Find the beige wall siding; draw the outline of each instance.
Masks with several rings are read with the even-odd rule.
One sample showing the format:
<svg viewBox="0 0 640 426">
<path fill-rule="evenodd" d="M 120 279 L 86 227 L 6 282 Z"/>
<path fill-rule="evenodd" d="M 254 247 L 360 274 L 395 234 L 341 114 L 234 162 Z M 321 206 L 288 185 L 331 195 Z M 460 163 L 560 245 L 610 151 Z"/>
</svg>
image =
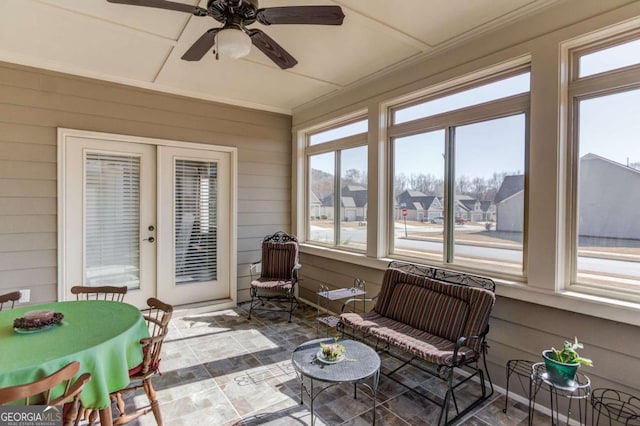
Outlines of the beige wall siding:
<svg viewBox="0 0 640 426">
<path fill-rule="evenodd" d="M 55 301 L 57 291 L 56 212 L 57 204 L 56 193 L 57 127 L 238 147 L 238 285 L 239 301 L 248 299 L 248 263 L 258 258 L 261 237 L 278 230 L 290 231 L 291 165 L 291 120 L 289 116 L 197 100 L 4 63 L 0 63 L 0 293 L 18 289 L 31 289 L 32 302 Z"/>
</svg>

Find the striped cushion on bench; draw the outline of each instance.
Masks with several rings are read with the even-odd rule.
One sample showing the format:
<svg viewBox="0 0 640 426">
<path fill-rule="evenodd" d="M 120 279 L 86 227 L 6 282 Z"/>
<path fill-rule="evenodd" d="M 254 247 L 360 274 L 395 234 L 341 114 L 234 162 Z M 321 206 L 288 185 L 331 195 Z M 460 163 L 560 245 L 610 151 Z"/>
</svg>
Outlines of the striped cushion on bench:
<svg viewBox="0 0 640 426">
<path fill-rule="evenodd" d="M 373 311 L 367 314 L 347 313 L 341 315 L 342 322 L 348 327 L 356 328 L 430 362 L 449 365 L 452 361 L 454 344 L 462 336 L 478 336 L 486 329 L 495 298 L 493 292 L 481 288 L 449 283 L 395 269 L 386 269 L 383 284 Z M 467 361 L 478 358 L 481 348 L 481 339 L 472 339 L 460 354 Z"/>
<path fill-rule="evenodd" d="M 374 311 L 365 314 L 349 313 L 342 314 L 340 318 L 346 326 L 351 327 L 377 338 L 411 354 L 432 363 L 440 365 L 453 365 L 453 351 L 455 343 L 449 340 L 417 329 L 398 321 L 382 316 Z M 458 353 L 457 362 L 474 360 L 478 357 L 478 353 L 469 347 L 462 347 Z"/>
</svg>

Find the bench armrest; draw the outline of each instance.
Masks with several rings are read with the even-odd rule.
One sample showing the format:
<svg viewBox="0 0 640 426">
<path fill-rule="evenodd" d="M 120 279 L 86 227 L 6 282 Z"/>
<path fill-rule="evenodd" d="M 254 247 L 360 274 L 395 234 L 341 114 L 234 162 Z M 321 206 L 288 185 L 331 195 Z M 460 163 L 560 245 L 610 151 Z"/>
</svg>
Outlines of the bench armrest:
<svg viewBox="0 0 640 426">
<path fill-rule="evenodd" d="M 353 303 L 354 303 L 354 309 L 355 307 L 355 303 L 358 302 L 375 302 L 378 298 L 377 294 L 376 296 L 375 296 L 371 298 L 354 298 L 346 300 L 343 304 L 341 309 L 341 313 L 344 313 L 346 308 L 348 304 Z"/>
<path fill-rule="evenodd" d="M 478 340 L 483 344 L 485 338 L 489 331 L 489 325 L 485 329 L 480 335 L 470 336 L 463 336 L 458 339 L 455 344 L 454 348 L 453 359 L 455 364 L 458 365 L 464 363 L 464 356 L 458 364 L 456 362 L 458 351 L 462 346 L 469 346 L 469 341 Z"/>
</svg>

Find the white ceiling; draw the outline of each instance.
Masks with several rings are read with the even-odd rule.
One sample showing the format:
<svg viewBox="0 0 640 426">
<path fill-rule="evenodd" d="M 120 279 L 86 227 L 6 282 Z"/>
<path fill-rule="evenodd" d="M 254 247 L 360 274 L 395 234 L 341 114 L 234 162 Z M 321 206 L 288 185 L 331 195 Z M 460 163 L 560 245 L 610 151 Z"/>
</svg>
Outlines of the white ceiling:
<svg viewBox="0 0 640 426">
<path fill-rule="evenodd" d="M 199 98 L 285 113 L 313 100 L 340 90 L 367 78 L 408 63 L 519 19 L 560 0 L 261 0 L 260 7 L 300 5 L 341 5 L 346 16 L 342 26 L 284 25 L 263 26 L 256 22 L 250 28 L 261 28 L 299 61 L 293 69 L 282 70 L 254 47 L 248 57 L 237 60 L 222 57 L 218 60 L 210 53 L 198 62 L 185 62 L 179 58 L 202 33 L 221 24 L 211 18 L 152 8 L 109 3 L 105 0 L 0 0 L 0 60 L 59 71 Z M 185 3 L 206 7 L 206 0 L 173 0 Z"/>
</svg>

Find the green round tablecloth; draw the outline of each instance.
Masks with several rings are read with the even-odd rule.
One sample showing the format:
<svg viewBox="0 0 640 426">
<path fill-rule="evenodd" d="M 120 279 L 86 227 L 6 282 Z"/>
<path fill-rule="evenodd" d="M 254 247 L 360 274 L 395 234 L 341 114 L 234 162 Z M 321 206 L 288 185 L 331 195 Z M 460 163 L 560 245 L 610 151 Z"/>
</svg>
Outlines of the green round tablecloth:
<svg viewBox="0 0 640 426">
<path fill-rule="evenodd" d="M 141 312 L 135 307 L 126 303 L 107 301 L 72 301 L 30 306 L 0 312 L 0 388 L 32 382 L 50 374 L 73 361 L 79 361 L 81 365 L 79 374 L 90 372 L 92 377 L 82 391 L 81 400 L 86 408 L 101 409 L 110 405 L 109 394 L 124 387 L 129 383 L 128 370 L 143 361 L 139 339 L 150 336 Z M 30 334 L 18 334 L 13 330 L 13 319 L 23 316 L 26 311 L 49 309 L 65 314 L 62 323 L 46 330 Z"/>
</svg>

